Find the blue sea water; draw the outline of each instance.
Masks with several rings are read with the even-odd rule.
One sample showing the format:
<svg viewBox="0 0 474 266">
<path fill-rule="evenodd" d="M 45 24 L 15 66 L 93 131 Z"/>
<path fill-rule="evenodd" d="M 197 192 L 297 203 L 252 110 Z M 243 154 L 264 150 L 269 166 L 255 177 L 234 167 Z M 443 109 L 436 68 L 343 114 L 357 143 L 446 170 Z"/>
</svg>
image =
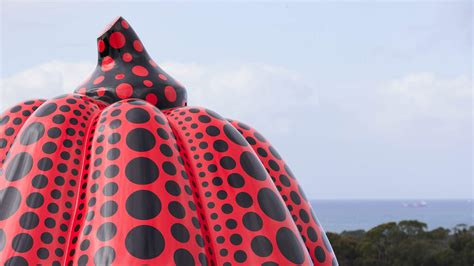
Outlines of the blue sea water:
<svg viewBox="0 0 474 266">
<path fill-rule="evenodd" d="M 410 220 L 418 220 L 426 223 L 429 230 L 439 227 L 442 227 L 450 229 L 459 224 L 474 225 L 474 201 L 470 200 L 312 200 L 311 203 L 319 220 L 326 232 L 341 232 L 345 230 L 369 229 L 380 224 L 393 221 Z"/>
</svg>

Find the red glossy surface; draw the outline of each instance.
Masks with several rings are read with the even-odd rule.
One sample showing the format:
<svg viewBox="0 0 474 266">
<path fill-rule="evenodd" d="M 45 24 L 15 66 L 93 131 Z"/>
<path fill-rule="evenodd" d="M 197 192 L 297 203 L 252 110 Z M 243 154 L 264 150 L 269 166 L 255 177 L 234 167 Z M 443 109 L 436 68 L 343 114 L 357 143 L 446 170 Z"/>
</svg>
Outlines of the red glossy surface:
<svg viewBox="0 0 474 266">
<path fill-rule="evenodd" d="M 295 178 L 281 157 L 265 138 L 245 124 L 228 120 L 205 108 L 184 106 L 186 93 L 183 87 L 176 91 L 177 83 L 155 66 L 137 67 L 137 54 L 145 51 L 126 21 L 119 17 L 98 40 L 98 52 L 111 54 L 108 64 L 100 64 L 88 90 L 45 101 L 40 100 L 22 103 L 6 111 L 0 119 L 0 217 L 0 263 L 8 265 L 293 265 L 333 265 L 337 262 L 325 235 Z M 150 82 L 149 73 L 153 73 L 163 83 Z M 103 86 L 102 93 L 93 83 Z M 103 77 L 101 71 L 112 73 Z M 117 75 L 123 82 L 116 83 Z M 136 84 L 144 84 L 145 90 Z"/>
</svg>

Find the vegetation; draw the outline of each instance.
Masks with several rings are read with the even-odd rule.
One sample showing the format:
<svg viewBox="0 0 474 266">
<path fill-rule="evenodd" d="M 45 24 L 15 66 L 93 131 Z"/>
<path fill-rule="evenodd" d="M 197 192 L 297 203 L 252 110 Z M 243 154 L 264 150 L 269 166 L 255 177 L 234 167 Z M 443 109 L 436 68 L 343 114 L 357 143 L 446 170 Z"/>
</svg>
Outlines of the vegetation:
<svg viewBox="0 0 474 266">
<path fill-rule="evenodd" d="M 407 266 L 413 265 L 420 266 L 426 265 L 433 266 L 444 265 L 457 266 L 474 265 L 474 226 L 459 225 L 451 230 L 443 228 L 438 228 L 427 232 L 427 224 L 415 220 L 397 222 L 393 222 L 382 224 L 373 228 L 368 231 L 361 230 L 353 231 L 344 231 L 339 234 L 329 232 L 327 234 L 341 266 L 369 266 L 373 265 L 382 266 L 394 265 Z"/>
</svg>

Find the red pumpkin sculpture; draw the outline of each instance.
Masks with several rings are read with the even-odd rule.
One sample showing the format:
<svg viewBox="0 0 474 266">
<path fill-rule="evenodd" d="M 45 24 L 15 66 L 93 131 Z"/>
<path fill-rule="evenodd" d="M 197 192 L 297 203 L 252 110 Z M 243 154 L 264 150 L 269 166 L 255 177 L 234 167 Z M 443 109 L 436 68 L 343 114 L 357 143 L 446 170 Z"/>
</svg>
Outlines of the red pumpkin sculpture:
<svg viewBox="0 0 474 266">
<path fill-rule="evenodd" d="M 275 149 L 261 134 L 243 123 L 222 118 L 219 114 L 204 108 L 187 106 L 186 89 L 162 70 L 148 55 L 134 31 L 123 18 L 117 18 L 98 39 L 99 60 L 97 68 L 88 81 L 73 93 L 48 100 L 34 100 L 21 103 L 5 112 L 0 120 L 0 261 L 2 265 L 262 265 L 333 265 L 337 263 L 330 245 L 307 200 L 292 173 Z"/>
</svg>

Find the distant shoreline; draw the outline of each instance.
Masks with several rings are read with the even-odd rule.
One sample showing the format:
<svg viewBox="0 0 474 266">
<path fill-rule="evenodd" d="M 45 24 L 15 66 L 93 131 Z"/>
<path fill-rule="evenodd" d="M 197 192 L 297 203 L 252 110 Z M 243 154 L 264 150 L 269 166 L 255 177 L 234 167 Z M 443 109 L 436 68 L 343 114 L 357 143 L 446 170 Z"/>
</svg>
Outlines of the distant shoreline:
<svg viewBox="0 0 474 266">
<path fill-rule="evenodd" d="M 430 230 L 440 227 L 447 228 L 452 228 L 459 224 L 474 225 L 474 203 L 472 199 L 376 199 L 357 199 L 351 200 L 337 199 L 323 200 L 310 200 L 311 204 L 317 216 L 325 231 L 339 233 L 343 231 L 364 230 L 368 230 L 380 224 L 393 221 L 412 220 L 417 220 L 425 222 Z"/>
<path fill-rule="evenodd" d="M 326 234 L 331 243 L 337 257 L 340 265 L 434 265 L 474 265 L 474 226 L 458 226 L 452 229 L 442 228 L 438 228 L 431 230 L 427 230 L 427 224 L 422 221 L 412 220 L 406 220 L 398 222 L 389 222 L 378 225 L 366 231 L 362 230 L 347 231 L 340 233 L 327 232 Z"/>
<path fill-rule="evenodd" d="M 409 198 L 389 199 L 381 199 L 373 198 L 375 199 L 369 198 L 357 198 L 353 199 L 310 199 L 311 202 L 316 201 L 420 201 L 424 200 L 425 201 L 429 200 L 430 201 L 474 201 L 474 199 L 467 198 L 451 199 L 453 198 L 448 199 L 428 198 Z"/>
</svg>

